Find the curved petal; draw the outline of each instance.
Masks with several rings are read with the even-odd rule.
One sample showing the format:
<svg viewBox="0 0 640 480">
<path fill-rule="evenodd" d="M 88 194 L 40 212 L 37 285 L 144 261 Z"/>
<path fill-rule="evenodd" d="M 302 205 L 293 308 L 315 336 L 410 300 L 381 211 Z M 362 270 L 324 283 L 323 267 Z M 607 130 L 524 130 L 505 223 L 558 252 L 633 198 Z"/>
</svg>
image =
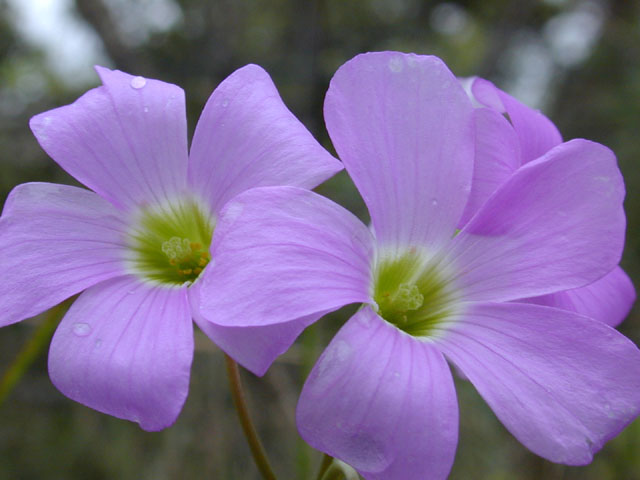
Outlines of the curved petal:
<svg viewBox="0 0 640 480">
<path fill-rule="evenodd" d="M 584 287 L 550 294 L 525 300 L 526 302 L 569 310 L 600 321 L 612 327 L 618 326 L 628 315 L 636 298 L 636 293 L 633 285 L 629 277 L 620 267 L 616 267 L 613 271 L 600 279 Z"/>
<path fill-rule="evenodd" d="M 0 283 L 1 327 L 38 314 L 88 287 L 107 279 L 125 274 L 122 258 L 125 226 L 119 218 L 120 214 L 112 205 L 94 193 L 77 187 L 42 183 L 30 183 L 17 186 L 8 197 L 0 221 L 0 263 L 3 277 Z"/>
<path fill-rule="evenodd" d="M 477 101 L 500 112 L 507 114 L 519 138 L 522 154 L 522 164 L 526 163 L 543 155 L 552 148 L 562 143 L 562 138 L 556 126 L 545 116 L 539 111 L 531 108 L 523 104 L 510 95 L 499 89 L 492 83 L 481 78 L 476 78 L 472 84 L 471 90 Z"/>
<path fill-rule="evenodd" d="M 172 424 L 180 413 L 188 392 L 190 370 L 193 354 L 193 326 L 185 288 L 161 288 L 143 284 L 133 277 L 124 277 L 102 283 L 89 289 L 78 298 L 61 322 L 53 337 L 49 354 L 49 374 L 54 385 L 66 396 L 96 410 L 121 418 L 138 422 L 143 429 L 150 431 L 162 430 Z"/>
<path fill-rule="evenodd" d="M 286 185 L 313 188 L 342 169 L 342 164 L 322 148 L 300 121 L 286 108 L 268 74 L 258 65 L 248 65 L 233 73 L 217 87 L 206 104 L 195 131 L 190 154 L 189 176 L 190 182 L 210 204 L 213 211 L 217 213 L 228 200 L 247 189 L 260 186 Z"/>
<path fill-rule="evenodd" d="M 535 453 L 554 462 L 575 465 L 587 464 L 604 443 L 615 436 L 640 413 L 640 352 L 633 343 L 615 330 L 604 324 L 568 311 L 534 305 L 506 303 L 502 304 L 474 304 L 466 313 L 438 342 L 438 348 L 463 371 L 502 422 L 517 439 Z"/>
<path fill-rule="evenodd" d="M 149 202 L 160 203 L 183 189 L 186 184 L 187 162 L 187 137 L 184 92 L 177 86 L 156 80 L 135 77 L 119 71 L 96 67 L 104 86 L 89 91 L 73 103 L 35 116 L 30 121 L 31 128 L 43 149 L 63 168 L 81 182 L 118 206 Z"/>
<path fill-rule="evenodd" d="M 521 165 L 519 141 L 513 128 L 501 114 L 488 108 L 479 108 L 474 111 L 475 125 L 475 151 L 472 186 L 466 206 L 459 225 L 464 226 L 500 185 L 506 181 Z"/>
<path fill-rule="evenodd" d="M 258 376 L 263 376 L 278 356 L 285 353 L 305 328 L 328 312 L 322 312 L 305 317 L 278 324 L 262 326 L 249 326 L 239 327 L 218 325 L 209 321 L 200 314 L 200 281 L 189 288 L 189 296 L 193 318 L 196 323 L 207 336 L 220 348 L 242 366 Z"/>
<path fill-rule="evenodd" d="M 373 250 L 373 239 L 367 228 L 351 213 L 327 199 L 310 191 L 293 187 L 263 187 L 250 190 L 236 197 L 223 209 L 214 233 L 211 249 L 212 261 L 203 273 L 201 313 L 208 321 L 224 326 L 255 326 L 285 323 L 296 319 L 334 310 L 350 303 L 370 302 L 370 267 Z"/>
<path fill-rule="evenodd" d="M 420 341 L 400 331 L 377 316 L 368 306 L 354 315 L 337 334 L 315 365 L 303 388 L 297 410 L 297 423 L 300 434 L 310 445 L 348 463 L 369 480 L 401 480 L 446 479 L 453 462 L 458 434 L 458 415 L 455 391 L 450 371 L 442 355 L 429 343 Z"/>
<path fill-rule="evenodd" d="M 624 241 L 625 219 L 622 203 L 624 195 L 624 185 L 613 153 L 604 146 L 584 140 L 573 140 L 557 147 L 541 158 L 522 167 L 504 184 L 493 195 L 453 241 L 445 261 L 453 263 L 452 270 L 458 273 L 457 284 L 466 300 L 483 301 L 503 301 L 536 296 L 586 285 L 609 273 L 619 262 Z"/>
<path fill-rule="evenodd" d="M 461 85 L 442 62 L 435 57 L 388 52 L 359 55 L 339 68 L 332 80 L 325 101 L 325 122 L 334 145 L 369 209 L 377 241 L 386 247 L 421 245 L 435 250 L 451 238 L 463 211 L 471 185 L 473 150 L 472 106 Z"/>
</svg>

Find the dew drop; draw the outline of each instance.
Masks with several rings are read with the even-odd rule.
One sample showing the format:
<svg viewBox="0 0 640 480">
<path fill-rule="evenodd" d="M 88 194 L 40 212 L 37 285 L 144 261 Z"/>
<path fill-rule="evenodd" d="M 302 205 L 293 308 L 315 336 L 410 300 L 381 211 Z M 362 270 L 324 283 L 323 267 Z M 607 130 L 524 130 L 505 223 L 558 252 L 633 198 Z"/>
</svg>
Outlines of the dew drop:
<svg viewBox="0 0 640 480">
<path fill-rule="evenodd" d="M 612 408 L 611 404 L 607 402 L 607 403 L 604 404 L 604 410 L 606 415 L 610 418 L 611 418 L 615 417 L 615 413 Z"/>
<path fill-rule="evenodd" d="M 146 114 L 147 113 L 149 112 L 149 108 L 148 106 L 144 106 L 143 110 Z"/>
<path fill-rule="evenodd" d="M 403 69 L 403 59 L 397 56 L 392 58 L 388 61 L 388 66 L 391 72 L 398 73 L 402 71 Z"/>
<path fill-rule="evenodd" d="M 225 98 L 221 103 L 221 106 L 226 108 L 228 106 L 229 102 L 229 100 Z"/>
<path fill-rule="evenodd" d="M 326 349 L 315 367 L 316 372 L 315 389 L 322 390 L 335 381 L 336 377 L 340 376 L 343 371 L 343 367 L 349 360 L 353 353 L 351 345 L 342 340 L 338 340 Z"/>
<path fill-rule="evenodd" d="M 358 319 L 359 323 L 365 327 L 370 327 L 372 322 L 373 315 L 368 314 L 365 312 L 361 312 L 355 317 Z M 375 305 L 372 305 L 372 309 L 376 312 L 379 308 L 376 303 Z"/>
<path fill-rule="evenodd" d="M 242 213 L 244 209 L 243 204 L 235 202 L 229 205 L 225 210 L 221 218 L 230 223 L 234 222 Z"/>
<path fill-rule="evenodd" d="M 434 207 L 438 205 L 438 200 L 434 198 L 432 200 L 431 198 L 431 203 Z"/>
<path fill-rule="evenodd" d="M 130 84 L 131 87 L 135 89 L 142 89 L 146 84 L 146 80 L 144 77 L 140 76 L 135 76 L 137 77 L 132 78 Z"/>
<path fill-rule="evenodd" d="M 104 342 L 100 339 L 97 339 L 95 342 L 95 348 L 97 349 L 101 347 L 103 343 Z"/>
<path fill-rule="evenodd" d="M 89 324 L 85 323 L 78 322 L 73 324 L 73 332 L 76 336 L 83 337 L 88 336 L 91 332 L 91 327 Z"/>
<path fill-rule="evenodd" d="M 380 440 L 367 432 L 355 431 L 345 433 L 337 436 L 336 441 L 340 446 L 341 455 L 348 464 L 355 468 L 361 468 L 365 467 L 374 471 L 380 471 L 386 468 L 389 464 L 391 460 L 390 456 L 386 455 L 384 447 Z"/>
</svg>

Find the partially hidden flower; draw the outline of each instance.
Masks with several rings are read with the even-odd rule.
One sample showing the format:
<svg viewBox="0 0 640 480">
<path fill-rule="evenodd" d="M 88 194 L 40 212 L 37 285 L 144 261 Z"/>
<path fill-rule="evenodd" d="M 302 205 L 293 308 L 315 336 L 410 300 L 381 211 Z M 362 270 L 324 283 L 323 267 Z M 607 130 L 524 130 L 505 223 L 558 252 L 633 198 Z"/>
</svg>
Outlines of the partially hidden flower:
<svg viewBox="0 0 640 480">
<path fill-rule="evenodd" d="M 211 253 L 221 260 L 203 276 L 201 312 L 213 323 L 240 328 L 282 328 L 311 321 L 348 303 L 363 304 L 333 338 L 308 377 L 297 406 L 297 424 L 302 437 L 312 446 L 355 467 L 367 480 L 445 479 L 453 463 L 458 433 L 458 406 L 448 359 L 470 380 L 508 430 L 531 451 L 550 460 L 571 465 L 587 464 L 606 441 L 617 434 L 640 413 L 640 352 L 632 342 L 605 323 L 568 310 L 516 301 L 586 286 L 614 270 L 620 259 L 624 241 L 623 181 L 612 152 L 600 144 L 578 139 L 554 146 L 509 174 L 458 231 L 472 189 L 475 110 L 457 79 L 438 58 L 388 52 L 359 55 L 336 71 L 325 100 L 325 119 L 331 139 L 369 209 L 372 224 L 370 230 L 344 208 L 312 192 L 290 187 L 257 188 L 239 195 L 222 210 Z M 265 367 L 249 348 L 233 353 L 248 368 Z"/>
<path fill-rule="evenodd" d="M 215 259 L 209 249 L 220 209 L 234 196 L 254 186 L 291 185 L 311 189 L 341 169 L 341 164 L 327 153 L 285 107 L 267 73 L 258 66 L 249 65 L 236 71 L 219 85 L 205 105 L 188 152 L 184 91 L 176 85 L 97 67 L 103 85 L 88 92 L 72 104 L 34 116 L 29 124 L 42 147 L 61 167 L 90 189 L 44 183 L 30 183 L 17 186 L 7 198 L 0 222 L 0 263 L 4 272 L 0 285 L 1 327 L 31 317 L 82 291 L 59 325 L 49 348 L 49 372 L 52 381 L 63 394 L 98 411 L 138 422 L 144 430 L 159 430 L 174 422 L 186 398 L 194 347 L 192 317 L 197 315 L 197 280 Z"/>
<path fill-rule="evenodd" d="M 467 222 L 496 190 L 503 183 L 521 166 L 540 157 L 563 141 L 557 128 L 544 114 L 523 104 L 485 79 L 473 77 L 462 81 L 476 108 L 474 112 L 476 136 L 473 180 L 470 194 L 459 224 L 460 228 Z M 636 298 L 635 290 L 628 275 L 617 265 L 610 273 L 586 286 L 527 299 L 519 299 L 522 301 L 566 309 L 600 320 L 614 327 L 620 324 L 628 314 Z"/>
</svg>

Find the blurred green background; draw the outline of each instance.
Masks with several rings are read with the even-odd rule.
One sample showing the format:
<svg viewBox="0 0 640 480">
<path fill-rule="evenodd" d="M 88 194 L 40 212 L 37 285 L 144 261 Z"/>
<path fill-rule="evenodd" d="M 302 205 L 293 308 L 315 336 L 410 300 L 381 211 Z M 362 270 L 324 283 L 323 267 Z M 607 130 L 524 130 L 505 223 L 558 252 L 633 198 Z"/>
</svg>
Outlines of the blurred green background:
<svg viewBox="0 0 640 480">
<path fill-rule="evenodd" d="M 287 105 L 332 152 L 322 120 L 323 96 L 335 69 L 358 52 L 389 49 L 439 55 L 460 77 L 477 74 L 490 79 L 525 102 L 543 110 L 556 122 L 566 139 L 582 137 L 604 143 L 615 151 L 627 183 L 628 236 L 623 266 L 636 282 L 640 273 L 640 202 L 636 193 L 640 184 L 640 2 L 629 0 L 572 1 L 496 0 L 445 2 L 410 0 L 24 0 L 0 0 L 0 204 L 14 185 L 31 180 L 76 183 L 42 152 L 28 128 L 28 119 L 35 114 L 72 101 L 99 81 L 90 66 L 96 63 L 181 85 L 186 91 L 190 132 L 211 90 L 233 70 L 248 63 L 258 63 L 271 74 Z M 46 372 L 46 345 L 0 408 L 0 479 L 259 479 L 239 429 L 228 391 L 221 352 L 198 331 L 190 394 L 176 425 L 160 433 L 144 433 L 137 425 L 94 412 L 64 397 L 51 385 Z M 640 479 L 640 421 L 636 421 L 599 453 L 591 465 L 578 468 L 551 464 L 533 455 L 512 438 L 467 382 L 457 381 L 460 410 L 460 441 L 451 479 Z M 322 457 L 299 440 L 294 423 L 294 407 L 304 379 L 322 349 L 355 308 L 349 306 L 311 327 L 262 379 L 243 374 L 258 427 L 281 479 L 311 479 Z M 12 363 L 43 319 L 38 317 L 0 330 L 0 373 Z M 364 218 L 365 207 L 346 175 L 341 174 L 318 189 Z M 620 329 L 637 343 L 640 339 L 640 309 L 636 308 Z"/>
</svg>

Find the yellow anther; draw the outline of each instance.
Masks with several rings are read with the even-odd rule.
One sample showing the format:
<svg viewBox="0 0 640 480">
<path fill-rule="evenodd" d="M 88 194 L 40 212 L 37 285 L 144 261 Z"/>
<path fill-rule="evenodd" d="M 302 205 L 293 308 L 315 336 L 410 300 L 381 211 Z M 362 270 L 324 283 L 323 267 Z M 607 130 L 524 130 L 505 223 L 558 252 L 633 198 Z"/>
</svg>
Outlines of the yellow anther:
<svg viewBox="0 0 640 480">
<path fill-rule="evenodd" d="M 200 267 L 204 267 L 206 266 L 208 262 L 206 258 L 200 258 L 199 262 L 198 260 L 198 264 Z"/>
</svg>

